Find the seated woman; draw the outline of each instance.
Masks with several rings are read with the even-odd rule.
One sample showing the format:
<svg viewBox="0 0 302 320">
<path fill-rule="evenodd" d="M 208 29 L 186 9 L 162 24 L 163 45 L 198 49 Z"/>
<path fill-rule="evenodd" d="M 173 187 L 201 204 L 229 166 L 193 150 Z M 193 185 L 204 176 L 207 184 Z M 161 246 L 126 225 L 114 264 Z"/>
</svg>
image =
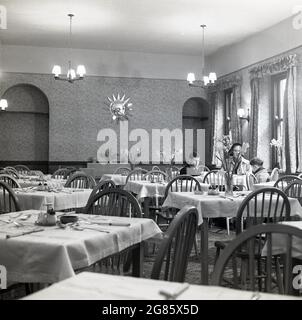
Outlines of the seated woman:
<svg viewBox="0 0 302 320">
<path fill-rule="evenodd" d="M 189 158 L 185 163 L 184 168 L 183 166 L 180 170 L 180 173 L 181 175 L 192 174 L 191 170 L 190 169 L 198 168 L 200 160 L 200 158 L 197 153 L 196 151 L 193 151 Z"/>
<path fill-rule="evenodd" d="M 270 176 L 266 169 L 263 166 L 263 162 L 260 158 L 254 157 L 256 158 L 251 159 L 250 163 L 252 167 L 252 171 L 259 183 L 261 183 L 269 181 L 269 178 Z"/>
<path fill-rule="evenodd" d="M 231 169 L 235 175 L 236 174 L 240 175 L 245 174 L 252 171 L 251 170 L 250 162 L 242 156 L 242 145 L 239 143 L 234 143 L 229 151 L 229 155 L 232 157 L 231 168 Z"/>
</svg>

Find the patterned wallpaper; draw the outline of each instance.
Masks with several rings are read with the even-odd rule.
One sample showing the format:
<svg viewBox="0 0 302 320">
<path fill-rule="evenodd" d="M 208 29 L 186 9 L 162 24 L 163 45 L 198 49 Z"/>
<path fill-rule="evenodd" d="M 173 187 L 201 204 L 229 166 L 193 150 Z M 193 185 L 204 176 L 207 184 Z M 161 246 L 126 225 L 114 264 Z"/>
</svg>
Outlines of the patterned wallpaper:
<svg viewBox="0 0 302 320">
<path fill-rule="evenodd" d="M 37 74 L 3 73 L 0 84 L 0 96 L 10 87 L 20 83 L 27 83 L 38 87 L 45 93 L 49 103 L 49 161 L 84 161 L 91 157 L 96 158 L 97 151 L 101 144 L 97 139 L 97 135 L 100 129 L 113 128 L 119 135 L 119 126 L 111 120 L 110 112 L 105 109 L 105 103 L 107 96 L 119 93 L 131 98 L 133 105 L 133 115 L 129 122 L 129 130 L 136 128 L 145 128 L 150 134 L 152 129 L 175 128 L 182 128 L 182 107 L 187 100 L 192 97 L 201 97 L 203 93 L 201 89 L 188 87 L 186 81 L 153 79 L 97 77 L 89 76 L 82 81 L 72 84 L 65 82 L 55 81 L 51 75 Z M 8 160 L 5 153 L 0 154 L 1 160 Z"/>
</svg>

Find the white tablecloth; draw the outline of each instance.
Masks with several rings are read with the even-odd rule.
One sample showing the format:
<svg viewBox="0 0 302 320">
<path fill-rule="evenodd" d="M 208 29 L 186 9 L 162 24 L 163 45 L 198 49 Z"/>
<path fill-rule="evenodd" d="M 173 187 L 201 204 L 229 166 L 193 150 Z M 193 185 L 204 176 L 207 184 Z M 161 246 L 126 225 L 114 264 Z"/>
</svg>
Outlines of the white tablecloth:
<svg viewBox="0 0 302 320">
<path fill-rule="evenodd" d="M 117 222 L 130 223 L 130 226 L 114 226 L 87 224 L 81 221 L 80 225 L 94 230 L 87 229 L 80 231 L 69 229 L 63 229 L 56 226 L 48 227 L 43 227 L 44 231 L 29 234 L 14 238 L 6 239 L 6 234 L 13 232 L 13 230 L 20 231 L 24 228 L 33 227 L 39 211 L 28 210 L 23 214 L 32 213 L 32 215 L 27 221 L 17 220 L 27 226 L 24 227 L 16 227 L 12 222 L 10 224 L 0 221 L 0 265 L 4 265 L 7 269 L 8 281 L 25 282 L 53 283 L 75 275 L 74 270 L 86 267 L 105 257 L 121 251 L 131 246 L 150 238 L 161 234 L 161 231 L 153 220 L 141 218 L 134 218 L 93 216 L 81 214 L 78 216 L 86 219 L 91 217 L 91 221 L 106 222 Z M 1 215 L 0 220 L 7 219 L 10 217 L 15 217 L 18 213 Z M 101 232 L 100 230 L 108 230 L 110 233 Z"/>
<path fill-rule="evenodd" d="M 165 281 L 120 276 L 83 272 L 73 277 L 65 280 L 24 298 L 26 300 L 119 300 L 156 300 L 165 299 L 165 296 L 159 293 L 162 289 L 172 294 L 188 286 L 186 290 L 176 298 L 180 300 L 254 300 L 256 295 L 259 300 L 286 300 L 297 299 L 302 300 L 297 297 L 260 293 L 256 294 L 250 291 L 237 290 L 221 287 L 211 286 L 191 285 Z"/>
<path fill-rule="evenodd" d="M 168 183 L 152 183 L 149 181 L 145 181 L 142 180 L 138 181 L 128 181 L 124 188 L 124 190 L 137 194 L 137 198 L 139 199 L 147 197 L 161 196 L 162 198 L 165 194 L 165 190 Z M 209 185 L 207 184 L 201 183 L 201 189 L 204 191 L 208 191 Z"/>
<path fill-rule="evenodd" d="M 59 192 L 38 191 L 34 190 L 30 190 L 26 191 L 15 189 L 14 190 L 19 200 L 20 205 L 22 210 L 29 210 L 31 209 L 40 210 L 44 208 L 46 203 L 50 203 L 55 210 L 63 210 L 73 208 L 78 208 L 85 207 L 87 203 L 89 197 L 93 189 L 78 189 L 66 188 Z"/>
<path fill-rule="evenodd" d="M 245 196 L 234 197 L 233 200 L 228 199 L 224 198 L 224 192 L 220 193 L 220 195 L 196 195 L 192 192 L 170 192 L 167 197 L 163 205 L 164 206 L 174 207 L 180 209 L 187 205 L 191 205 L 196 207 L 198 211 L 199 215 L 199 224 L 201 224 L 204 217 L 212 218 L 225 217 L 236 217 L 237 211 Z M 291 207 L 291 215 L 297 215 L 302 217 L 302 208 L 298 200 L 293 198 L 289 198 L 290 203 Z M 260 209 L 262 204 L 258 200 L 258 208 Z M 248 192 L 240 192 L 236 194 L 248 194 Z M 270 198 L 268 196 L 267 200 Z"/>
<path fill-rule="evenodd" d="M 253 190 L 257 190 L 262 188 L 273 187 L 274 187 L 274 185 L 276 181 L 268 181 L 270 182 L 266 182 L 254 184 L 253 189 Z"/>
<path fill-rule="evenodd" d="M 63 188 L 65 185 L 67 181 L 67 179 L 52 179 L 44 181 L 42 181 L 38 179 L 17 179 L 18 182 L 22 188 L 33 187 L 39 186 L 40 182 L 43 186 L 45 182 L 47 185 L 48 186 L 56 188 Z"/>
<path fill-rule="evenodd" d="M 120 174 L 103 174 L 103 177 L 102 175 L 101 181 L 107 180 L 111 180 L 117 185 L 122 185 L 122 186 L 126 184 L 126 182 L 127 176 L 124 176 Z"/>
</svg>

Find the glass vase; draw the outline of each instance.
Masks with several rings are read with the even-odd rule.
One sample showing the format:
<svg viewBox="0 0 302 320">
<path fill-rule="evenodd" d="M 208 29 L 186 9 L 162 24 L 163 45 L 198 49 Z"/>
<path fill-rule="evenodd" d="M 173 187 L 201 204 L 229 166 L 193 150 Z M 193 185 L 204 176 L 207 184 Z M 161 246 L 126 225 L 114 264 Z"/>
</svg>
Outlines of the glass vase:
<svg viewBox="0 0 302 320">
<path fill-rule="evenodd" d="M 233 184 L 232 177 L 227 177 L 225 183 L 225 196 L 227 196 L 232 197 L 233 195 Z"/>
</svg>

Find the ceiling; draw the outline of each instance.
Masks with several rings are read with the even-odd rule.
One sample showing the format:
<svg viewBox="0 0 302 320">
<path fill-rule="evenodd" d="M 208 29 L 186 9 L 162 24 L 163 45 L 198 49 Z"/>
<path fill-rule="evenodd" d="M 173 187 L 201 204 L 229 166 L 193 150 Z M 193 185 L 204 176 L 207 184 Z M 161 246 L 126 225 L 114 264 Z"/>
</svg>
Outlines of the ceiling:
<svg viewBox="0 0 302 320">
<path fill-rule="evenodd" d="M 202 30 L 199 26 L 203 23 L 207 25 L 205 38 L 206 42 L 206 54 L 211 54 L 223 46 L 237 42 L 253 34 L 263 30 L 291 16 L 295 5 L 299 5 L 299 0 L 251 0 L 163 0 L 0 0 L 0 4 L 6 6 L 8 16 L 7 20 L 8 26 L 7 30 L 0 30 L 0 38 L 3 44 L 54 47 L 68 47 L 69 22 L 67 14 L 74 12 L 72 46 L 76 48 L 160 53 L 167 53 L 197 55 L 201 53 Z"/>
</svg>

